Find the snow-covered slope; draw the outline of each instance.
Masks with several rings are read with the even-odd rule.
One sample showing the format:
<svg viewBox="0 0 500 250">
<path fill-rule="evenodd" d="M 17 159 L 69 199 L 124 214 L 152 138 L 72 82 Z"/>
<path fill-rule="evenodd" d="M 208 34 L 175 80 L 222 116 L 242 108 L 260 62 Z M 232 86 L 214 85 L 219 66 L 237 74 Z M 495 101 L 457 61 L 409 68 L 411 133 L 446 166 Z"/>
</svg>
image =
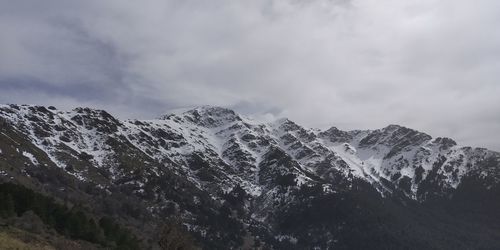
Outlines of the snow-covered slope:
<svg viewBox="0 0 500 250">
<path fill-rule="evenodd" d="M 79 158 L 88 158 L 90 163 L 98 168 L 107 168 L 114 174 L 112 179 L 128 174 L 117 169 L 115 151 L 110 140 L 119 140 L 138 148 L 145 154 L 188 178 L 198 187 L 211 190 L 215 193 L 229 190 L 237 184 L 242 186 L 252 196 L 258 196 L 268 189 L 272 189 L 270 173 L 284 175 L 291 174 L 299 186 L 320 180 L 328 185 L 334 185 L 339 178 L 350 179 L 361 178 L 371 183 L 382 193 L 388 194 L 397 189 L 413 199 L 425 199 L 427 191 L 421 188 L 423 182 L 437 185 L 443 193 L 458 186 L 463 176 L 475 171 L 484 176 L 496 170 L 478 168 L 480 162 L 489 157 L 500 158 L 498 153 L 481 148 L 461 147 L 449 138 L 433 138 L 427 134 L 396 125 L 372 131 L 342 131 L 333 127 L 325 131 L 307 129 L 287 119 L 281 119 L 271 123 L 262 123 L 242 116 L 229 109 L 206 106 L 165 115 L 155 120 L 135 120 L 119 121 L 104 111 L 79 108 L 68 112 L 49 107 L 5 105 L 0 107 L 0 116 L 25 134 L 61 168 L 67 168 L 69 163 L 62 151 Z M 94 181 L 90 172 L 82 169 L 70 172 L 82 180 Z M 288 159 L 279 165 L 276 161 L 277 154 Z M 153 167 L 147 171 L 157 175 L 159 170 Z"/>
<path fill-rule="evenodd" d="M 350 167 L 359 167 L 362 173 L 367 179 L 376 181 L 382 178 L 390 181 L 411 197 L 415 199 L 425 199 L 425 190 L 419 190 L 422 183 L 431 182 L 436 182 L 444 191 L 457 188 L 464 176 L 473 172 L 477 172 L 481 175 L 487 175 L 488 169 L 480 169 L 480 162 L 488 158 L 499 158 L 499 153 L 480 148 L 475 148 L 459 146 L 452 139 L 439 137 L 434 139 L 427 134 L 396 125 L 391 125 L 385 128 L 372 131 L 357 131 L 345 132 L 339 131 L 334 128 L 324 132 L 320 136 L 327 147 L 332 148 L 350 163 Z"/>
<path fill-rule="evenodd" d="M 500 154 L 486 149 L 459 146 L 450 138 L 433 138 L 429 135 L 397 125 L 375 130 L 342 131 L 334 127 L 324 131 L 303 127 L 285 118 L 266 123 L 250 119 L 226 108 L 207 106 L 181 111 L 176 111 L 151 120 L 119 120 L 102 110 L 79 108 L 69 111 L 62 111 L 52 107 L 21 105 L 0 105 L 0 181 L 15 181 L 48 187 L 61 198 L 76 198 L 81 202 L 86 197 L 102 197 L 102 193 L 113 197 L 118 204 L 129 199 L 123 216 L 148 217 L 162 218 L 175 214 L 182 218 L 184 225 L 211 249 L 238 249 L 243 237 L 280 249 L 300 249 L 317 247 L 364 248 L 355 237 L 363 237 L 366 223 L 372 225 L 368 240 L 379 239 L 378 233 L 401 236 L 398 230 L 406 230 L 407 223 L 412 223 L 413 210 L 390 203 L 392 198 L 408 203 L 421 203 L 438 199 L 445 205 L 480 204 L 475 199 L 487 200 L 492 212 L 480 212 L 494 217 L 500 205 L 495 202 L 500 189 Z M 421 237 L 405 234 L 398 244 L 419 241 Z M 429 220 L 429 226 L 411 229 L 416 232 L 426 232 L 436 226 L 437 221 Z M 131 209 L 138 201 L 148 213 L 137 208 Z M 387 242 L 377 242 L 380 248 L 387 249 Z M 451 234 L 443 234 L 443 242 L 447 242 Z M 395 244 L 393 248 L 405 248 L 409 245 Z M 385 210 L 392 212 L 391 217 L 384 217 Z M 390 221 L 384 225 L 382 217 Z M 483 236 L 470 236 L 477 240 Z M 69 196 L 69 189 L 76 191 Z"/>
</svg>

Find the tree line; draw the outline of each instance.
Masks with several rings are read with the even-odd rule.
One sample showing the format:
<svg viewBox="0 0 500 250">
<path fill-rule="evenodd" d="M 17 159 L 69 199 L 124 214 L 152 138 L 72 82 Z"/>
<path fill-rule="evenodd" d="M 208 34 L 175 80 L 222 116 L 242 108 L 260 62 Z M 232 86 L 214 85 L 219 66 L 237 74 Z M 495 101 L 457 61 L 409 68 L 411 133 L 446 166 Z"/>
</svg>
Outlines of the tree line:
<svg viewBox="0 0 500 250">
<path fill-rule="evenodd" d="M 90 216 L 81 209 L 76 206 L 69 208 L 66 206 L 58 203 L 52 198 L 33 191 L 23 186 L 11 183 L 0 183 L 0 217 L 9 218 L 21 215 L 28 211 L 33 211 L 45 224 L 54 229 L 60 234 L 72 239 L 86 241 L 117 249 L 123 249 L 127 250 L 140 249 L 141 244 L 139 239 L 128 230 L 117 223 L 111 218 L 107 217 L 98 218 Z"/>
</svg>

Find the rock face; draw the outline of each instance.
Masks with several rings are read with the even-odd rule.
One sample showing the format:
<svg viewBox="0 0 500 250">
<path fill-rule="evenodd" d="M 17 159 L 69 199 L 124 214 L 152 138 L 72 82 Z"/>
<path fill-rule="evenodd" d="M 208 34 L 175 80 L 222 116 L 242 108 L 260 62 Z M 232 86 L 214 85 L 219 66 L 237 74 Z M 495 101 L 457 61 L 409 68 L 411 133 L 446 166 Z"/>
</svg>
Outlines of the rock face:
<svg viewBox="0 0 500 250">
<path fill-rule="evenodd" d="M 236 249 L 250 241 L 256 247 L 280 249 L 329 248 L 416 248 L 454 249 L 476 247 L 476 243 L 486 248 L 500 248 L 499 232 L 500 212 L 500 153 L 480 148 L 462 147 L 449 138 L 433 138 L 429 135 L 397 125 L 369 131 L 342 131 L 334 127 L 324 131 L 305 128 L 287 119 L 266 123 L 254 121 L 225 108 L 207 106 L 165 115 L 155 120 L 119 120 L 104 111 L 80 108 L 68 112 L 46 107 L 20 105 L 2 105 L 0 109 L 0 177 L 1 181 L 12 181 L 43 190 L 55 197 L 80 202 L 103 201 L 89 206 L 100 213 L 117 215 L 142 234 L 145 240 L 154 241 L 155 227 L 161 219 L 174 215 L 180 218 L 205 249 Z"/>
</svg>

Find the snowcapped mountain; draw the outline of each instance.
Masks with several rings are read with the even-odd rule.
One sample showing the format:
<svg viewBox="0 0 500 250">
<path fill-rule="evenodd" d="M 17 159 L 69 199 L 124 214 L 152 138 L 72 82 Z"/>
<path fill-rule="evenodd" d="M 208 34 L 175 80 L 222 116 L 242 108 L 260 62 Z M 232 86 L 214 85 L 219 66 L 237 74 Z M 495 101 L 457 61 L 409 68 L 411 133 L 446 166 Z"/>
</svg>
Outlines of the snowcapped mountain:
<svg viewBox="0 0 500 250">
<path fill-rule="evenodd" d="M 70 181 L 75 193 L 81 192 L 83 185 L 95 188 L 91 193 L 122 194 L 140 203 L 142 213 L 157 219 L 177 213 L 206 248 L 237 248 L 250 242 L 272 248 L 355 248 L 365 246 L 350 237 L 359 234 L 360 223 L 371 222 L 371 218 L 384 218 L 382 210 L 389 210 L 402 215 L 390 222 L 376 222 L 385 226 L 370 228 L 374 235 L 388 237 L 385 245 L 369 237 L 365 243 L 371 242 L 373 248 L 396 247 L 468 247 L 467 243 L 445 244 L 440 238 L 426 241 L 414 236 L 425 231 L 430 224 L 407 230 L 418 232 L 411 236 L 395 236 L 395 231 L 407 223 L 409 211 L 418 207 L 422 211 L 429 211 L 428 204 L 440 203 L 442 208 L 456 203 L 469 204 L 474 197 L 497 197 L 500 184 L 500 153 L 481 148 L 465 147 L 448 138 L 433 138 L 427 134 L 397 125 L 391 125 L 381 129 L 345 131 L 333 127 L 324 131 L 305 128 L 287 119 L 266 123 L 253 120 L 225 108 L 206 106 L 165 115 L 153 120 L 119 120 L 104 111 L 80 108 L 69 111 L 60 111 L 53 107 L 18 105 L 1 105 L 0 110 L 0 162 L 0 175 L 3 180 L 16 180 L 36 185 L 69 186 L 62 183 L 47 180 L 47 171 L 56 171 Z M 311 217 L 309 221 L 297 224 L 293 216 Z M 498 201 L 484 201 L 488 208 L 496 208 Z M 324 224 L 311 214 L 322 215 L 330 224 Z M 233 226 L 233 231 L 227 231 L 228 224 Z"/>
</svg>

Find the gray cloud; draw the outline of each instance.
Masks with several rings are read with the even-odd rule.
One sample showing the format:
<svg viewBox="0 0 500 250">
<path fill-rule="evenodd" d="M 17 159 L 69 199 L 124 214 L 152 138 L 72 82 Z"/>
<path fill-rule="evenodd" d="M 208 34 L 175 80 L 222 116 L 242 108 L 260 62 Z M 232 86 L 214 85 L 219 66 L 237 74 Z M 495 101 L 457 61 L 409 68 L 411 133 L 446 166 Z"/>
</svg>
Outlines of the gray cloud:
<svg viewBox="0 0 500 250">
<path fill-rule="evenodd" d="M 436 0 L 385 1 L 375 0 L 326 0 L 304 1 L 300 0 L 210 1 L 193 0 L 109 1 L 92 0 L 75 2 L 51 0 L 41 1 L 0 1 L 0 102 L 52 104 L 63 108 L 82 106 L 105 108 L 124 117 L 153 117 L 171 108 L 208 104 L 232 107 L 244 113 L 270 113 L 276 116 L 287 116 L 306 126 L 325 128 L 334 125 L 344 129 L 381 127 L 391 123 L 401 124 L 439 136 L 449 136 L 464 144 L 500 149 L 500 52 L 500 2 L 493 0 L 466 1 Z"/>
</svg>

